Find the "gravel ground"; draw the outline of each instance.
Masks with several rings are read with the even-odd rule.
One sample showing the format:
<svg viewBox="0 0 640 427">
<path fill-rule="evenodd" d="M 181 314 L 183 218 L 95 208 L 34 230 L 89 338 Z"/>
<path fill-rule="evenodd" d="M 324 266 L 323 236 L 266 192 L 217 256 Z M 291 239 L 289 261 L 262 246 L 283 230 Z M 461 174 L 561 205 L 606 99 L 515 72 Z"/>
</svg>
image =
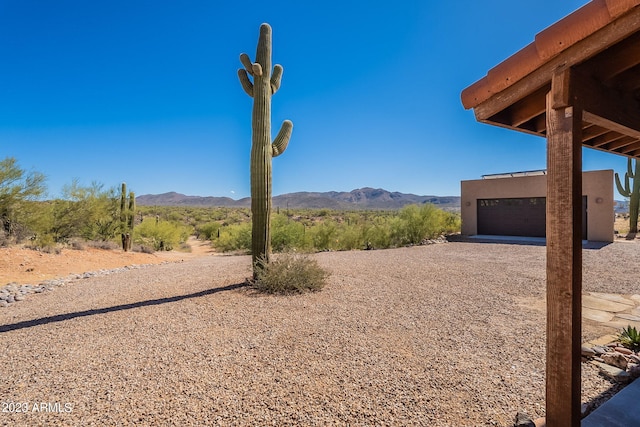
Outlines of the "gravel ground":
<svg viewBox="0 0 640 427">
<path fill-rule="evenodd" d="M 323 253 L 314 255 L 331 273 L 328 286 L 319 293 L 287 297 L 257 295 L 242 284 L 250 274 L 248 256 L 211 256 L 75 281 L 0 310 L 0 374 L 1 426 L 41 426 L 341 425 L 510 426 L 519 410 L 535 418 L 544 414 L 545 247 L 537 246 L 459 242 L 390 250 Z M 584 250 L 584 290 L 625 294 L 640 293 L 637 277 L 627 273 L 640 254 L 640 244 L 616 243 L 597 250 Z M 591 365 L 583 364 L 583 401 L 592 400 L 612 387 Z M 596 323 L 584 322 L 584 339 L 594 338 L 603 332 Z"/>
</svg>

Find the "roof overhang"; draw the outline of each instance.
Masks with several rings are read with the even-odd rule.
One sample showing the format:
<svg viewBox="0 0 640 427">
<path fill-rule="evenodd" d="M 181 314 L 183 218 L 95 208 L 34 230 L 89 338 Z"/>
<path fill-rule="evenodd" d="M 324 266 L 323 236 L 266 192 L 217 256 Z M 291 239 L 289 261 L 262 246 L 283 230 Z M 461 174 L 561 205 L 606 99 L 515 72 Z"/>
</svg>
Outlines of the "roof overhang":
<svg viewBox="0 0 640 427">
<path fill-rule="evenodd" d="M 461 95 L 463 106 L 473 110 L 478 121 L 545 137 L 547 132 L 546 98 L 551 89 L 552 80 L 561 85 L 562 80 L 552 76 L 571 76 L 572 84 L 552 101 L 558 107 L 578 98 L 583 108 L 582 131 L 583 146 L 640 159 L 640 0 L 593 0 L 584 6 L 536 35 L 535 41 L 490 70 L 486 76 L 464 90 Z"/>
</svg>

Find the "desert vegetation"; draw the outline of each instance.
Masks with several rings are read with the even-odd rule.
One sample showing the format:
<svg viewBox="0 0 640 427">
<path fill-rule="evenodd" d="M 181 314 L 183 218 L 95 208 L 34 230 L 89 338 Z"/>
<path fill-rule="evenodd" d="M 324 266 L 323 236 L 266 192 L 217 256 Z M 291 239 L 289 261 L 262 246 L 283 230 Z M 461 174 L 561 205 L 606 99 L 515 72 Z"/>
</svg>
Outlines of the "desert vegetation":
<svg viewBox="0 0 640 427">
<path fill-rule="evenodd" d="M 152 251 L 180 249 L 191 235 L 211 243 L 214 248 L 221 252 L 250 253 L 252 240 L 251 211 L 246 208 L 200 207 L 137 206 L 123 218 L 122 211 L 122 191 L 120 185 L 109 188 L 95 182 L 84 186 L 76 180 L 65 186 L 59 198 L 47 199 L 44 175 L 22 170 L 14 158 L 0 162 L 0 217 L 3 225 L 0 231 L 0 245 L 23 244 L 39 250 L 52 251 L 64 247 L 78 247 L 81 242 L 103 242 L 102 247 L 113 247 L 107 243 L 120 246 L 125 223 L 127 232 L 131 234 L 132 250 Z M 326 209 L 276 209 L 271 215 L 271 244 L 275 252 L 297 251 L 306 252 L 364 249 L 380 249 L 419 244 L 426 239 L 433 239 L 444 234 L 459 232 L 461 219 L 458 214 L 443 211 L 430 204 L 407 206 L 398 211 L 342 211 Z"/>
<path fill-rule="evenodd" d="M 193 230 L 189 225 L 167 218 L 145 218 L 143 213 L 133 216 L 134 204 L 133 199 L 127 201 L 127 211 L 123 217 L 121 194 L 117 188 L 105 188 L 103 184 L 94 182 L 89 185 L 81 185 L 77 179 L 64 186 L 59 197 L 51 199 L 46 197 L 45 176 L 37 172 L 28 172 L 21 168 L 15 158 L 5 158 L 0 163 L 0 246 L 7 246 L 13 244 L 22 244 L 28 247 L 49 252 L 58 251 L 65 247 L 80 248 L 83 242 L 99 242 L 93 246 L 104 247 L 112 247 L 124 233 L 131 233 L 131 239 L 137 250 L 169 250 L 184 243 Z"/>
</svg>

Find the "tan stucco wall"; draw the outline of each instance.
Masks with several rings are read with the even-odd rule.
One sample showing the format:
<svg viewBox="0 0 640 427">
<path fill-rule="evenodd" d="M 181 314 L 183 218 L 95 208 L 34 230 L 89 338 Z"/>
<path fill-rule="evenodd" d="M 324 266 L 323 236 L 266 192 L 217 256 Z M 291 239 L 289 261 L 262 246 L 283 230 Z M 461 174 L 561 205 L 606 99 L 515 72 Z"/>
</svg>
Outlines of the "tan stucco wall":
<svg viewBox="0 0 640 427">
<path fill-rule="evenodd" d="M 477 235 L 477 200 L 493 198 L 513 198 L 546 197 L 546 174 L 537 176 L 532 176 L 471 180 L 461 182 L 461 207 L 462 235 Z M 613 170 L 583 172 L 583 195 L 587 196 L 587 236 L 590 241 L 612 242 L 614 238 L 614 221 Z"/>
</svg>

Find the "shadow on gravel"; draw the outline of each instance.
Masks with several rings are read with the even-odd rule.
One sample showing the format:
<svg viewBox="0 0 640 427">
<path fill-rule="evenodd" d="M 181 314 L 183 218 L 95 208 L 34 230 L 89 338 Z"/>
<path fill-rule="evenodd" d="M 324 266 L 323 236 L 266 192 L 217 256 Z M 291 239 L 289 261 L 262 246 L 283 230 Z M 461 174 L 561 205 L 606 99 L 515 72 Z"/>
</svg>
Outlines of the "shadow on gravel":
<svg viewBox="0 0 640 427">
<path fill-rule="evenodd" d="M 221 292 L 234 290 L 249 286 L 250 285 L 246 282 L 210 289 L 194 293 L 150 300 L 104 308 L 88 310 L 52 316 L 5 325 L 0 325 L 0 333 L 32 327 L 51 323 L 60 322 L 77 318 L 137 308 L 175 302 L 187 299 L 196 298 L 214 294 Z"/>
</svg>

